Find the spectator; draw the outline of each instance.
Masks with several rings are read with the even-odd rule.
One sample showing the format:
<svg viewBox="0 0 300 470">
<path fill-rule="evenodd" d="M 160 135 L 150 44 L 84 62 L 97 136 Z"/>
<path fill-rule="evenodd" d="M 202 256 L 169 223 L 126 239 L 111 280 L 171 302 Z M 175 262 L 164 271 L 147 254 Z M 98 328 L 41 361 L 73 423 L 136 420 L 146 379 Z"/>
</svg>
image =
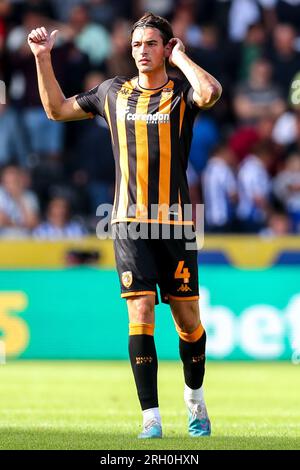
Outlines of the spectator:
<svg viewBox="0 0 300 470">
<path fill-rule="evenodd" d="M 242 217 L 241 230 L 255 232 L 267 224 L 266 233 L 284 232 L 285 219 L 277 210 L 285 210 L 291 221 L 290 231 L 297 232 L 297 186 L 298 170 L 290 171 L 291 154 L 300 154 L 300 132 L 299 91 L 290 85 L 300 77 L 300 45 L 299 36 L 300 0 L 169 0 L 63 0 L 0 0 L 0 80 L 5 81 L 7 105 L 0 105 L 0 166 L 28 168 L 39 203 L 35 203 L 44 209 L 55 188 L 64 188 L 63 197 L 67 197 L 75 213 L 83 216 L 91 228 L 95 223 L 94 217 L 97 205 L 113 200 L 114 164 L 108 130 L 103 119 L 97 117 L 90 122 L 55 123 L 48 119 L 41 107 L 37 84 L 34 60 L 26 43 L 27 32 L 41 25 L 59 31 L 58 41 L 52 55 L 55 71 L 66 97 L 91 88 L 105 79 L 104 75 L 135 76 L 135 68 L 128 42 L 132 20 L 149 8 L 171 19 L 177 36 L 182 38 L 195 61 L 220 79 L 224 91 L 221 99 L 211 112 L 200 113 L 195 122 L 188 173 L 192 202 L 199 203 L 203 200 L 202 173 L 209 171 L 213 175 L 234 174 L 232 167 L 220 156 L 219 160 L 208 159 L 221 136 L 229 135 L 228 144 L 237 158 L 233 168 L 240 164 L 240 179 L 247 161 L 250 176 L 243 175 L 248 191 L 255 178 L 262 181 L 258 199 L 262 199 L 258 205 L 243 198 L 238 204 L 239 212 L 244 214 L 245 206 L 252 204 L 255 220 Z M 1 225 L 0 233 L 30 234 L 30 228 L 20 225 Z M 257 146 L 267 148 L 272 164 L 266 169 L 263 158 L 255 155 Z M 279 174 L 273 181 L 276 212 L 269 205 L 270 181 L 268 174 L 273 175 Z M 176 77 L 179 69 L 169 67 L 168 74 Z M 215 230 L 230 230 L 226 225 Z M 3 201 L 3 185 L 0 192 Z"/>
<path fill-rule="evenodd" d="M 289 94 L 291 81 L 295 75 L 299 70 L 300 58 L 300 53 L 296 51 L 296 31 L 291 25 L 285 24 L 278 24 L 275 29 L 273 35 L 273 46 L 268 53 L 268 57 L 273 66 L 273 77 L 276 83 L 280 86 L 285 98 L 287 99 Z"/>
<path fill-rule="evenodd" d="M 55 240 L 63 238 L 79 238 L 86 235 L 86 230 L 80 223 L 71 219 L 70 208 L 68 200 L 62 197 L 54 197 L 49 203 L 47 210 L 47 217 L 46 221 L 40 224 L 33 232 L 33 236 L 38 239 L 44 239 Z"/>
<path fill-rule="evenodd" d="M 84 4 L 74 6 L 70 13 L 69 23 L 74 32 L 74 42 L 77 48 L 88 55 L 91 63 L 95 67 L 99 67 L 109 55 L 111 48 L 110 36 L 104 27 L 91 21 L 89 14 L 88 9 Z"/>
<path fill-rule="evenodd" d="M 250 25 L 247 32 L 245 39 L 241 45 L 240 60 L 239 73 L 239 77 L 240 81 L 245 81 L 249 79 L 250 71 L 251 66 L 253 62 L 257 60 L 262 56 L 266 40 L 266 35 L 265 30 L 262 23 L 256 23 Z"/>
<path fill-rule="evenodd" d="M 90 214 L 95 215 L 98 205 L 104 203 L 112 203 L 114 192 L 114 174 L 115 172 L 114 159 L 112 151 L 110 133 L 105 121 L 101 116 L 97 116 L 90 122 L 81 122 L 77 135 L 73 142 L 73 149 L 70 164 L 72 176 L 72 183 L 78 192 L 86 191 L 89 199 Z M 104 81 L 104 75 L 96 72 L 87 75 L 85 82 L 85 90 L 88 91 Z"/>
<path fill-rule="evenodd" d="M 269 169 L 270 175 L 275 175 L 280 168 L 285 157 L 285 150 L 274 137 L 274 125 L 276 125 L 274 119 L 270 116 L 266 116 L 259 119 L 256 125 L 248 126 L 243 126 L 239 128 L 233 133 L 229 139 L 229 145 L 235 153 L 240 163 L 244 158 L 253 153 L 253 150 L 258 144 L 268 146 L 272 155 L 272 162 Z"/>
<path fill-rule="evenodd" d="M 274 128 L 274 139 L 280 140 L 280 143 L 286 146 L 287 152 L 288 154 L 292 153 L 296 153 L 300 154 L 300 108 L 295 113 L 289 112 L 289 119 L 287 119 L 285 113 L 279 120 L 276 134 Z M 286 138 L 284 140 L 282 135 Z M 285 120 L 285 123 L 281 122 Z"/>
<path fill-rule="evenodd" d="M 226 144 L 220 144 L 213 156 L 209 161 L 203 175 L 203 181 L 206 227 L 207 231 L 217 233 L 227 233 L 234 230 L 235 214 L 235 206 L 237 202 L 237 187 L 234 172 L 234 166 L 236 162 L 235 155 Z"/>
<path fill-rule="evenodd" d="M 269 214 L 267 222 L 267 226 L 258 233 L 263 238 L 272 238 L 280 236 L 288 236 L 291 232 L 291 225 L 289 217 L 285 213 L 279 212 L 274 211 Z"/>
<path fill-rule="evenodd" d="M 229 13 L 229 35 L 232 41 L 243 41 L 246 35 L 249 26 L 261 21 L 264 17 L 263 13 L 268 13 L 273 6 L 274 0 L 231 0 L 231 5 Z"/>
<path fill-rule="evenodd" d="M 82 4 L 83 0 L 63 0 L 65 1 L 59 0 L 51 0 L 52 4 L 53 4 L 56 15 L 57 18 L 61 21 L 66 23 L 67 22 L 70 15 L 71 10 L 76 6 Z"/>
<path fill-rule="evenodd" d="M 112 23 L 112 12 L 114 20 L 117 17 L 124 17 L 129 19 L 132 18 L 132 14 L 133 4 L 132 0 L 85 0 L 90 9 L 91 15 L 90 15 L 92 20 L 97 23 L 98 21 L 106 26 Z M 57 16 L 60 21 L 67 22 L 73 7 L 82 4 L 84 0 L 51 0 Z"/>
<path fill-rule="evenodd" d="M 106 61 L 107 76 L 112 76 L 120 75 L 124 76 L 134 76 L 136 73 L 136 68 L 131 53 L 131 48 L 129 43 L 128 38 L 130 34 L 130 25 L 128 21 L 123 19 L 119 19 L 114 23 L 112 31 L 111 39 L 112 47 L 112 51 L 108 58 Z"/>
<path fill-rule="evenodd" d="M 294 233 L 300 233 L 300 154 L 291 154 L 286 162 L 284 170 L 279 173 L 274 180 L 274 192 L 276 196 L 282 204 L 290 218 L 292 225 L 292 229 Z"/>
<path fill-rule="evenodd" d="M 118 11 L 116 12 L 117 5 L 114 0 L 86 0 L 88 5 L 90 17 L 93 22 L 99 24 L 103 26 L 108 30 L 114 22 L 117 13 L 119 17 Z"/>
<path fill-rule="evenodd" d="M 234 101 L 234 108 L 239 122 L 245 124 L 255 124 L 260 118 L 269 116 L 276 117 L 280 115 L 285 109 L 285 105 L 278 87 L 272 83 L 271 79 L 272 73 L 272 67 L 270 63 L 264 59 L 259 59 L 251 64 L 249 80 L 238 87 L 235 94 Z"/>
<path fill-rule="evenodd" d="M 198 175 L 198 179 L 200 180 L 201 173 L 203 170 L 213 149 L 217 145 L 219 138 L 219 130 L 214 120 L 210 117 L 208 113 L 199 113 L 199 114 L 195 121 L 193 131 L 193 135 L 190 152 L 189 159 L 194 169 Z"/>
<path fill-rule="evenodd" d="M 65 96 L 71 96 L 79 92 L 77 90 L 83 90 L 85 77 L 92 69 L 89 58 L 87 54 L 79 50 L 72 41 L 68 41 L 55 48 L 53 61 L 57 64 L 59 64 L 57 70 L 57 76 L 61 77 L 61 82 L 64 90 Z"/>
<path fill-rule="evenodd" d="M 227 49 L 224 44 L 220 44 L 218 31 L 214 25 L 204 25 L 201 29 L 199 37 L 199 43 L 190 40 L 190 45 L 189 49 L 191 58 L 198 64 L 218 79 L 224 83 L 226 79 L 225 74 L 227 62 Z"/>
<path fill-rule="evenodd" d="M 259 143 L 252 154 L 248 155 L 242 163 L 238 172 L 238 186 L 239 202 L 237 210 L 237 215 L 240 222 L 240 227 L 242 232 L 256 233 L 265 226 L 267 217 L 270 209 L 270 205 L 271 183 L 268 170 L 271 165 L 273 160 L 273 156 L 271 148 L 267 145 L 263 143 Z"/>
<path fill-rule="evenodd" d="M 49 158 L 59 160 L 63 146 L 63 124 L 54 122 L 48 119 L 41 105 L 38 90 L 35 68 L 35 63 L 29 48 L 26 42 L 27 35 L 36 24 L 47 24 L 49 20 L 40 14 L 39 10 L 33 9 L 28 9 L 25 14 L 22 25 L 17 28 L 13 29 L 8 37 L 8 48 L 10 52 L 12 71 L 12 79 L 10 89 L 11 97 L 13 102 L 22 108 L 21 113 L 25 130 L 27 134 L 31 153 L 39 156 L 45 159 Z M 58 63 L 58 78 L 60 73 L 64 73 L 65 65 L 61 57 L 57 56 L 58 47 L 53 54 L 53 59 L 54 63 Z"/>
<path fill-rule="evenodd" d="M 27 143 L 22 122 L 14 109 L 6 105 L 0 103 L 0 165 L 1 167 L 13 162 L 18 164 L 24 168 L 27 164 L 27 157 L 29 153 L 29 149 Z"/>
<path fill-rule="evenodd" d="M 38 24 L 49 24 L 49 18 L 45 14 L 44 9 L 34 6 L 24 5 L 24 9 L 22 17 L 21 24 L 18 24 L 10 30 L 7 38 L 6 47 L 10 53 L 14 53 L 18 51 L 26 52 L 28 49 L 26 42 L 27 34 Z"/>
<path fill-rule="evenodd" d="M 186 45 L 188 47 L 196 47 L 200 45 L 201 35 L 199 26 L 196 24 L 195 20 L 194 7 L 193 2 L 181 2 L 177 7 L 174 13 L 172 24 L 173 33 L 175 37 L 179 37 Z"/>
<path fill-rule="evenodd" d="M 29 184 L 29 174 L 24 170 L 15 166 L 7 166 L 2 170 L 0 190 L 0 232 L 1 236 L 12 237 L 10 238 L 29 235 L 30 231 L 37 225 L 38 221 L 39 206 L 37 198 L 33 192 L 27 189 Z"/>
<path fill-rule="evenodd" d="M 138 14 L 145 12 L 143 11 L 151 10 L 154 14 L 159 15 L 165 17 L 169 16 L 174 8 L 174 0 L 163 0 L 165 1 L 157 0 L 141 0 L 138 2 L 133 2 L 134 4 L 136 3 L 140 3 L 141 9 L 141 10 Z M 177 3 L 180 8 L 180 3 L 184 3 L 184 1 L 180 0 Z M 186 3 L 190 4 L 193 3 L 193 0 L 191 1 L 188 0 Z"/>
</svg>

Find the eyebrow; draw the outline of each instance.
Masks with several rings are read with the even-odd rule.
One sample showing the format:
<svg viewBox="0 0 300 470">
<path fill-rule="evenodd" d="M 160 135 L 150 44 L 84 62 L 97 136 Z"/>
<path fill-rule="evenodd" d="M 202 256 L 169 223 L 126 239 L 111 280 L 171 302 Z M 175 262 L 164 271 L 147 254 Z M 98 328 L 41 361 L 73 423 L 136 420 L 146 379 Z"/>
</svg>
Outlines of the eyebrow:
<svg viewBox="0 0 300 470">
<path fill-rule="evenodd" d="M 157 45 L 158 41 L 154 39 L 152 39 L 144 41 L 147 43 L 156 43 Z M 138 40 L 134 40 L 133 42 L 132 40 L 132 44 L 136 44 L 136 43 L 140 44 L 142 42 Z"/>
</svg>

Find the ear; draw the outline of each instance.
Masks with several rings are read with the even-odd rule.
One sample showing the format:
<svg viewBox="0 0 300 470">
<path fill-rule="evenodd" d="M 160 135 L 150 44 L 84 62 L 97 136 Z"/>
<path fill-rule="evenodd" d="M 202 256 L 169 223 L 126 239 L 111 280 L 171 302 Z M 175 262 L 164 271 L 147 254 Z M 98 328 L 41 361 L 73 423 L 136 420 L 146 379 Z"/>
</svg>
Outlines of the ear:
<svg viewBox="0 0 300 470">
<path fill-rule="evenodd" d="M 172 51 L 172 47 L 170 43 L 171 42 L 168 42 L 165 47 L 165 56 L 167 59 L 170 55 Z"/>
</svg>

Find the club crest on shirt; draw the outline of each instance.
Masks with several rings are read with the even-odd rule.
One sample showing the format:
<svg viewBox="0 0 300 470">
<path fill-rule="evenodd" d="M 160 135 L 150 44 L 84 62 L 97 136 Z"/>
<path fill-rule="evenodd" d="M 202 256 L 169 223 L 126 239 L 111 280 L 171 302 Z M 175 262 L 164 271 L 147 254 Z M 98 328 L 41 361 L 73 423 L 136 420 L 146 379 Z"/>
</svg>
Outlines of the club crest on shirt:
<svg viewBox="0 0 300 470">
<path fill-rule="evenodd" d="M 131 94 L 131 90 L 127 88 L 121 88 L 121 90 L 120 90 L 116 93 L 124 95 L 125 96 L 129 96 Z"/>
<path fill-rule="evenodd" d="M 127 271 L 122 273 L 122 278 L 121 276 L 122 283 L 125 288 L 129 288 L 131 286 L 133 279 L 132 273 L 131 271 Z"/>
</svg>

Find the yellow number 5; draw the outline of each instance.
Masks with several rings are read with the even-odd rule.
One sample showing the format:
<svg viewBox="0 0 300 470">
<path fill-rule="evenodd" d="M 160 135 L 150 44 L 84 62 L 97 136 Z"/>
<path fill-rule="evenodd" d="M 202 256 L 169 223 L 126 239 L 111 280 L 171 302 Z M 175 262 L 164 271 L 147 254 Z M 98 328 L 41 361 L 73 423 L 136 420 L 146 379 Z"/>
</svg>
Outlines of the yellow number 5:
<svg viewBox="0 0 300 470">
<path fill-rule="evenodd" d="M 14 317 L 17 313 L 24 310 L 28 304 L 27 297 L 23 292 L 0 292 L 0 334 L 0 339 L 4 341 L 5 345 L 5 350 L 7 355 L 18 355 L 26 349 L 29 341 L 29 332 L 28 327 L 25 321 L 18 317 Z"/>
</svg>

